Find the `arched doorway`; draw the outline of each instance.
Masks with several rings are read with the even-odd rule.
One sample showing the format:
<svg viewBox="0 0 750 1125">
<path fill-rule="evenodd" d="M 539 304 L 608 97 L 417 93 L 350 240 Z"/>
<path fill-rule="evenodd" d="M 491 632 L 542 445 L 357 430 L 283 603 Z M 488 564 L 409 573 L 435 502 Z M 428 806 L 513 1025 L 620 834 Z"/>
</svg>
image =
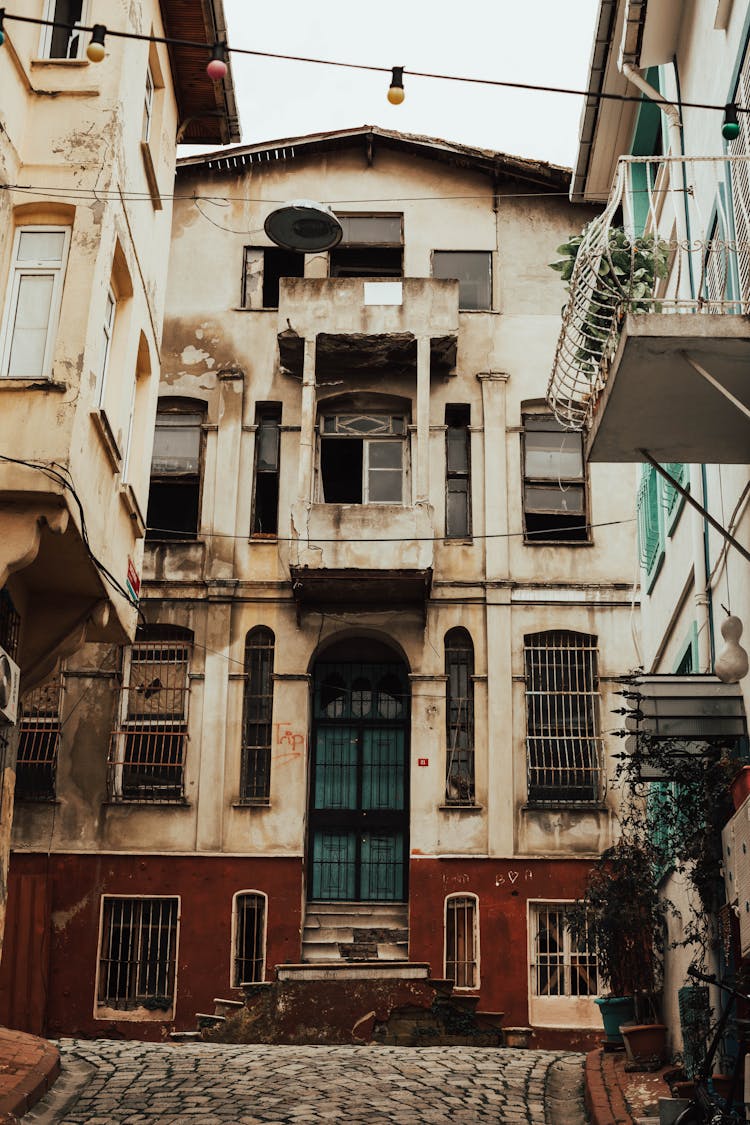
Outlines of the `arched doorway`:
<svg viewBox="0 0 750 1125">
<path fill-rule="evenodd" d="M 359 638 L 337 643 L 326 650 L 314 665 L 308 835 L 308 897 L 310 901 L 395 902 L 406 901 L 409 845 L 409 685 L 406 665 L 390 647 L 369 638 Z"/>
</svg>

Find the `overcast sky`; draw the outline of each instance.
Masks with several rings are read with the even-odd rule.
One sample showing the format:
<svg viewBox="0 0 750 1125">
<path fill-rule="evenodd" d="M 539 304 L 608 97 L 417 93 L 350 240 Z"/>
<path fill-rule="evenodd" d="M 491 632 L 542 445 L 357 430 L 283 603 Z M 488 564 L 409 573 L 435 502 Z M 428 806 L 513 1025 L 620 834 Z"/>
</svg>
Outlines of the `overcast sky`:
<svg viewBox="0 0 750 1125">
<path fill-rule="evenodd" d="M 426 0 L 382 0 L 370 5 L 343 0 L 275 0 L 261 5 L 243 0 L 224 0 L 231 45 L 260 50 L 458 75 L 581 88 L 586 78 L 598 0 Z M 232 63 L 244 144 L 367 124 L 438 137 L 564 165 L 573 163 L 582 101 L 580 97 L 508 91 L 443 81 L 405 77 L 406 100 L 397 108 L 386 102 L 388 76 L 329 67 L 233 55 Z"/>
</svg>

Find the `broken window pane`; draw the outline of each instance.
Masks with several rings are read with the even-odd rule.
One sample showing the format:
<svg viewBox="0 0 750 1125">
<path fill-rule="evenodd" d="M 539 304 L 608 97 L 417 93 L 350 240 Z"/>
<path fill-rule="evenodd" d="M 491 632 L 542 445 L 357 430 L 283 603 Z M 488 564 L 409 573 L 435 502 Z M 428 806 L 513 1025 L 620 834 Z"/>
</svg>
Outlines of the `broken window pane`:
<svg viewBox="0 0 750 1125">
<path fill-rule="evenodd" d="M 338 214 L 337 217 L 343 228 L 342 245 L 361 245 L 400 246 L 402 242 L 402 215 L 398 213 L 383 215 Z"/>
</svg>

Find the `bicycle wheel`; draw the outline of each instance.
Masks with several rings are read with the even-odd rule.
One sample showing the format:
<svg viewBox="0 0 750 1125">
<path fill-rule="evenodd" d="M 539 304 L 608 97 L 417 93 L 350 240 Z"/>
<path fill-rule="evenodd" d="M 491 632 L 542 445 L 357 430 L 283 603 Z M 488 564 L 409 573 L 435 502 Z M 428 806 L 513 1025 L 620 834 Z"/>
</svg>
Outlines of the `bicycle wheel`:
<svg viewBox="0 0 750 1125">
<path fill-rule="evenodd" d="M 679 1116 L 675 1121 L 675 1125 L 704 1125 L 711 1120 L 705 1117 L 700 1107 L 695 1103 L 691 1103 Z"/>
</svg>

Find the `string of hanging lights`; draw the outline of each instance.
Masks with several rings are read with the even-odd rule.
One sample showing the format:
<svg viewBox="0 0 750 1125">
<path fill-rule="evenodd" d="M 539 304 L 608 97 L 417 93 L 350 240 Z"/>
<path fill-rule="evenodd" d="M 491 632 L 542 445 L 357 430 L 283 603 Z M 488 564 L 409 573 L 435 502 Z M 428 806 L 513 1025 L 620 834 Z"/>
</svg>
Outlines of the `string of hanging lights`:
<svg viewBox="0 0 750 1125">
<path fill-rule="evenodd" d="M 231 47 L 226 43 L 218 40 L 210 46 L 210 57 L 205 71 L 212 81 L 220 81 L 226 76 L 228 69 L 226 55 L 240 55 L 299 62 L 379 73 L 390 74 L 390 83 L 386 98 L 392 105 L 401 105 L 405 99 L 404 73 L 416 77 L 501 88 L 562 95 L 583 96 L 590 100 L 641 103 L 642 94 L 628 95 L 485 78 L 406 70 L 403 66 L 389 67 L 262 51 L 239 47 Z M 101 24 L 87 25 L 45 19 L 8 12 L 4 7 L 0 7 L 0 47 L 6 39 L 2 21 L 6 20 L 91 33 L 91 38 L 86 51 L 89 61 L 97 63 L 106 57 L 105 42 L 107 36 L 196 49 L 200 51 L 208 50 L 205 42 L 116 30 Z M 750 113 L 750 109 L 731 102 L 724 106 L 707 103 L 681 102 L 681 108 L 699 109 L 723 113 L 722 135 L 728 140 L 735 140 L 740 131 L 738 113 Z"/>
</svg>

